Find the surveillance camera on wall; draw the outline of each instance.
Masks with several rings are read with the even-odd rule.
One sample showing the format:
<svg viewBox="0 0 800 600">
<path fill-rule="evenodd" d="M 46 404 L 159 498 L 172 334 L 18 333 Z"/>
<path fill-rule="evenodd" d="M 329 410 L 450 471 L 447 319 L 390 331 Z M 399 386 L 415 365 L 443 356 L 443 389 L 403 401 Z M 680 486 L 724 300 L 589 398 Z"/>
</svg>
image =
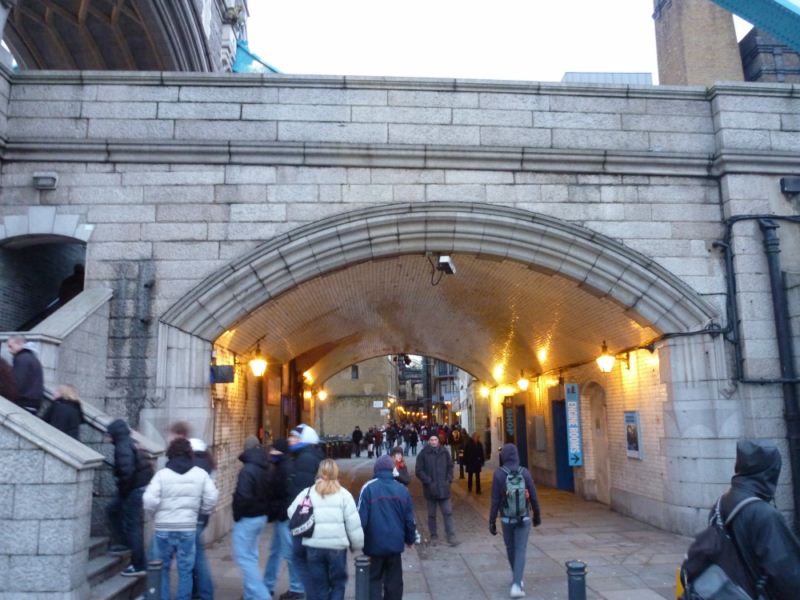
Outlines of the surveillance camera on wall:
<svg viewBox="0 0 800 600">
<path fill-rule="evenodd" d="M 443 255 L 438 258 L 437 266 L 437 270 L 442 271 L 446 274 L 452 275 L 456 273 L 456 269 L 454 263 L 452 259 L 449 255 Z"/>
</svg>

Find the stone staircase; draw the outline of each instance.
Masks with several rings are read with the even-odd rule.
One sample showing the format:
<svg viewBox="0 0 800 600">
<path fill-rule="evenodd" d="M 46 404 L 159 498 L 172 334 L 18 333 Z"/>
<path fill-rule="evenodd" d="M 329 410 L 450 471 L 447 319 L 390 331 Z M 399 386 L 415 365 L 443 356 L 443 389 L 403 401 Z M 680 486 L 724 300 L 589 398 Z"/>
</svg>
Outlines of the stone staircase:
<svg viewBox="0 0 800 600">
<path fill-rule="evenodd" d="M 109 538 L 105 537 L 90 537 L 89 560 L 87 567 L 87 575 L 91 592 L 89 600 L 133 600 L 143 596 L 145 588 L 145 577 L 123 577 L 120 573 L 129 564 L 129 554 L 113 555 L 109 554 Z"/>
</svg>

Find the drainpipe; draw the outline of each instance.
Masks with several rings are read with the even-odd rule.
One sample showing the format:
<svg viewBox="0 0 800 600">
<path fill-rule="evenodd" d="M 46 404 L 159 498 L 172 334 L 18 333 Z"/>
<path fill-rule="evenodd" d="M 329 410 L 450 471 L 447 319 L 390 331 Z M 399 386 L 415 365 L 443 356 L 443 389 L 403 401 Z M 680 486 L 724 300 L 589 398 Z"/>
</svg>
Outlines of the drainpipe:
<svg viewBox="0 0 800 600">
<path fill-rule="evenodd" d="M 793 483 L 793 494 L 795 514 L 795 530 L 800 523 L 800 412 L 798 405 L 797 384 L 792 382 L 797 379 L 794 363 L 794 356 L 786 292 L 783 274 L 780 267 L 780 241 L 777 234 L 778 225 L 772 219 L 759 219 L 758 223 L 763 235 L 764 250 L 767 258 L 780 364 L 784 402 L 784 407 Z"/>
</svg>

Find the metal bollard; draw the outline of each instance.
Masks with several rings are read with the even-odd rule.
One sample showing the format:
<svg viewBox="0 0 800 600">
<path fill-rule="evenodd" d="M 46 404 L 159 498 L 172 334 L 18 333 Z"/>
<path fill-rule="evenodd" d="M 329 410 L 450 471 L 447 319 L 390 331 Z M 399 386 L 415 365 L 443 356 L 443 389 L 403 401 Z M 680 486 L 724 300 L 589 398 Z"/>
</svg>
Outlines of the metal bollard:
<svg viewBox="0 0 800 600">
<path fill-rule="evenodd" d="M 573 560 L 566 562 L 568 582 L 568 600 L 586 600 L 586 565 L 583 561 Z"/>
<path fill-rule="evenodd" d="M 370 592 L 370 557 L 362 555 L 355 558 L 355 600 L 369 600 Z"/>
<path fill-rule="evenodd" d="M 161 600 L 161 581 L 163 564 L 163 560 L 149 560 L 147 567 L 145 595 L 144 596 L 146 600 Z"/>
</svg>

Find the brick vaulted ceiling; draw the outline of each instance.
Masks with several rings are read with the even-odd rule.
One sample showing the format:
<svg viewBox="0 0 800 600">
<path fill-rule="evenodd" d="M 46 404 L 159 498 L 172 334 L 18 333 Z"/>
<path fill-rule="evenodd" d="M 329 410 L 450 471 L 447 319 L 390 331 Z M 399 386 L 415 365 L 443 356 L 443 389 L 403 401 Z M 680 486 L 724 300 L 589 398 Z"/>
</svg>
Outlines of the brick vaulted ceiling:
<svg viewBox="0 0 800 600">
<path fill-rule="evenodd" d="M 322 381 L 348 365 L 373 356 L 402 352 L 430 355 L 455 363 L 479 378 L 487 381 L 495 364 L 503 363 L 509 376 L 517 378 L 520 368 L 531 374 L 595 357 L 604 338 L 616 349 L 645 343 L 658 335 L 654 329 L 638 324 L 617 303 L 590 294 L 568 278 L 542 273 L 513 260 L 500 261 L 469 255 L 454 255 L 457 274 L 443 277 L 438 285 L 431 285 L 431 266 L 425 256 L 413 254 L 365 262 L 312 279 L 267 302 L 222 336 L 221 342 L 236 352 L 247 353 L 260 341 L 262 351 L 282 362 L 296 357 L 300 370 L 310 370 L 317 381 Z M 544 350 L 546 358 L 540 363 L 539 350 Z"/>
<path fill-rule="evenodd" d="M 192 0 L 18 0 L 9 17 L 4 37 L 12 53 L 22 69 L 100 70 L 212 71 L 212 67 L 203 30 Z"/>
</svg>

